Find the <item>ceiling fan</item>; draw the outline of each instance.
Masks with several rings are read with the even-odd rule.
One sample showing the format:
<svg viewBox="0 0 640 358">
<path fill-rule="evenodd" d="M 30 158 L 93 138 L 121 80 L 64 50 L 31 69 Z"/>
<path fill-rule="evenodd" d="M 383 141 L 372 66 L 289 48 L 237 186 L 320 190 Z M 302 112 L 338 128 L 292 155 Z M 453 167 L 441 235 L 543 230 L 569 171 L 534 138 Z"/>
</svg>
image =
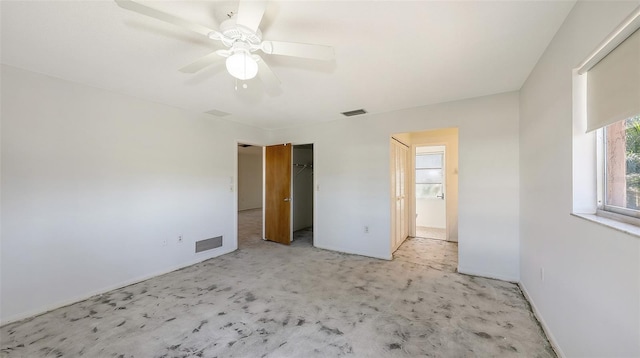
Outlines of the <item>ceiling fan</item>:
<svg viewBox="0 0 640 358">
<path fill-rule="evenodd" d="M 276 41 L 264 41 L 259 26 L 266 9 L 266 2 L 258 1 L 240 0 L 238 11 L 221 24 L 219 31 L 214 30 L 131 0 L 114 0 L 120 7 L 147 16 L 178 26 L 221 42 L 226 48 L 211 53 L 180 69 L 181 72 L 194 73 L 225 58 L 226 68 L 230 75 L 240 80 L 248 80 L 258 76 L 267 87 L 274 87 L 279 85 L 280 81 L 257 51 L 272 55 L 280 55 L 327 61 L 333 60 L 334 56 L 333 48 L 329 46 L 300 43 Z"/>
</svg>

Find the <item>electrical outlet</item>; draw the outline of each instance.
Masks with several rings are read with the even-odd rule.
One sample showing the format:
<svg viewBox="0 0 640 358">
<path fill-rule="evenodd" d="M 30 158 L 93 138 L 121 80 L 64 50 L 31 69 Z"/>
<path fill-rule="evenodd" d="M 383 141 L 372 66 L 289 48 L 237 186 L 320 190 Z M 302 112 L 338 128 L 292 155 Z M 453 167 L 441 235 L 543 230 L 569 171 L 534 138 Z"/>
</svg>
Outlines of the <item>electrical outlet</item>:
<svg viewBox="0 0 640 358">
<path fill-rule="evenodd" d="M 162 241 L 162 246 L 167 246 L 167 241 L 168 240 L 164 239 Z"/>
<path fill-rule="evenodd" d="M 368 234 L 369 232 L 369 226 L 364 226 L 364 233 Z"/>
<path fill-rule="evenodd" d="M 179 235 L 177 241 L 178 243 L 182 243 L 183 241 L 183 236 L 181 235 Z"/>
<path fill-rule="evenodd" d="M 543 281 L 544 281 L 544 268 L 541 267 L 540 270 L 540 280 Z"/>
</svg>

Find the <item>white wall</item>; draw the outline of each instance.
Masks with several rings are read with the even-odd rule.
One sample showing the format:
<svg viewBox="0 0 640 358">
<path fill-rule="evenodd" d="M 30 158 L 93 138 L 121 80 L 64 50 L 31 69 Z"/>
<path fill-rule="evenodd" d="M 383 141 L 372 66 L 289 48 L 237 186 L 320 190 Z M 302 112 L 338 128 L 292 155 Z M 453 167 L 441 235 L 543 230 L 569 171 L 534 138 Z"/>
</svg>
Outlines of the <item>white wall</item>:
<svg viewBox="0 0 640 358">
<path fill-rule="evenodd" d="M 334 121 L 307 127 L 274 131 L 271 135 L 271 143 L 314 143 L 315 158 L 314 175 L 319 189 L 316 193 L 316 216 L 314 226 L 314 244 L 319 247 L 369 256 L 390 259 L 391 255 L 390 224 L 390 177 L 389 170 L 390 156 L 389 141 L 392 133 L 421 131 L 440 128 L 459 127 L 459 268 L 462 272 L 517 281 L 519 277 L 519 239 L 518 224 L 519 202 L 518 153 L 518 94 L 514 92 L 479 98 Z M 363 228 L 368 225 L 371 231 L 365 235 Z"/>
<path fill-rule="evenodd" d="M 313 226 L 313 168 L 307 168 L 303 170 L 301 167 L 292 166 L 293 184 L 293 230 L 295 231 Z M 293 151 L 292 164 L 313 164 L 313 149 L 297 146 L 293 146 Z"/>
<path fill-rule="evenodd" d="M 259 143 L 266 134 L 262 131 L 220 120 L 208 115 L 192 113 L 9 67 L 2 65 L 1 207 L 2 211 L 1 246 L 1 319 L 3 323 L 33 314 L 160 273 L 236 250 L 235 192 L 230 190 L 230 184 L 235 184 L 237 139 Z M 224 235 L 224 247 L 195 255 L 194 241 Z M 183 235 L 184 243 L 177 244 L 177 235 Z"/>
<path fill-rule="evenodd" d="M 262 147 L 254 146 L 244 148 L 239 146 L 238 153 L 238 210 L 244 210 L 262 208 L 263 192 L 263 165 L 262 160 L 263 158 Z"/>
<path fill-rule="evenodd" d="M 433 228 L 446 229 L 446 210 L 445 201 L 440 198 L 416 198 L 416 226 Z"/>
<path fill-rule="evenodd" d="M 577 3 L 521 90 L 520 101 L 520 166 L 521 282 L 553 340 L 566 357 L 640 357 L 640 239 L 569 215 L 572 207 L 572 70 L 592 52 L 596 47 L 640 2 L 589 2 Z M 595 173 L 577 173 L 577 180 L 589 180 Z M 544 281 L 540 274 L 540 268 L 544 268 Z"/>
</svg>

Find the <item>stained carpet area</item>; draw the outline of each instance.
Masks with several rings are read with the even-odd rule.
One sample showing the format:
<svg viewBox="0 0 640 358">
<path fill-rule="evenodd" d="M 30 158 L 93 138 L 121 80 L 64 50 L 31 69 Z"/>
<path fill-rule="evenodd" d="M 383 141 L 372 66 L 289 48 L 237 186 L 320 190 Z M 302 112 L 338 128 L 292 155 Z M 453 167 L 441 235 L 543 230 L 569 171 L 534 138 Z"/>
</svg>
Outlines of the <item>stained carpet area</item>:
<svg viewBox="0 0 640 358">
<path fill-rule="evenodd" d="M 415 238 L 409 237 L 404 242 L 393 255 L 394 260 L 398 260 L 419 265 L 425 266 L 429 268 L 453 273 L 457 272 L 457 268 L 458 262 L 457 257 L 458 245 L 454 242 L 449 242 L 441 240 L 416 237 Z"/>
<path fill-rule="evenodd" d="M 304 237 L 287 246 L 260 240 L 260 223 L 254 223 L 240 229 L 242 238 L 238 251 L 56 310 L 40 316 L 4 326 L 0 330 L 2 356 L 7 357 L 339 357 L 555 357 L 554 353 L 517 286 L 506 282 L 461 275 L 402 260 L 387 261 L 317 249 Z"/>
</svg>

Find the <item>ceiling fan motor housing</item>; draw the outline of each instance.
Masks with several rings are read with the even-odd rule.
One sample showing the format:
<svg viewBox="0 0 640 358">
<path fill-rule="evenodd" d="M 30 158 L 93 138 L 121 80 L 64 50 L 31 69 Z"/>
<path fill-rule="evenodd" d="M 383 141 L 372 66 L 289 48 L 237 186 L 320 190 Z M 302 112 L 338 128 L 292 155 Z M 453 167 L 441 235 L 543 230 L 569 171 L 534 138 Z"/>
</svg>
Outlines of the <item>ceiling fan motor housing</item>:
<svg viewBox="0 0 640 358">
<path fill-rule="evenodd" d="M 255 32 L 242 25 L 237 24 L 235 17 L 223 22 L 220 27 L 220 33 L 223 35 L 221 41 L 228 47 L 232 47 L 234 43 L 241 42 L 248 44 L 253 51 L 259 48 L 259 46 L 262 41 L 262 34 L 259 29 Z"/>
</svg>

